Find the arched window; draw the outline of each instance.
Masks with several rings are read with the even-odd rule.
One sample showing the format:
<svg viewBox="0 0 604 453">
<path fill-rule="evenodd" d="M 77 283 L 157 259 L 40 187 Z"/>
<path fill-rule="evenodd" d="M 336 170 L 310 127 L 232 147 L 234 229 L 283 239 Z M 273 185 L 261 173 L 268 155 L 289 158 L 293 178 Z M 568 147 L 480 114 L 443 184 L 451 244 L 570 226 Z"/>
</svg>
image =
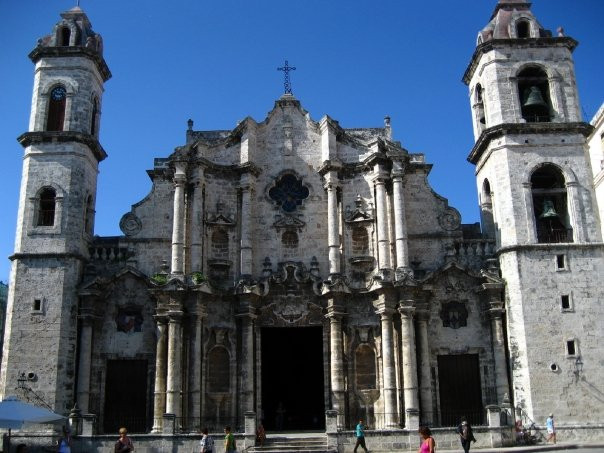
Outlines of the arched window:
<svg viewBox="0 0 604 453">
<path fill-rule="evenodd" d="M 211 240 L 212 254 L 213 258 L 227 259 L 229 254 L 229 240 L 227 232 L 223 229 L 216 229 L 212 234 Z"/>
<path fill-rule="evenodd" d="M 365 227 L 358 226 L 353 228 L 352 233 L 352 255 L 357 256 L 369 255 L 369 242 L 367 230 Z"/>
<path fill-rule="evenodd" d="M 376 389 L 376 377 L 375 354 L 372 348 L 367 345 L 360 345 L 357 349 L 355 354 L 356 376 L 356 388 L 359 390 L 365 390 Z"/>
<path fill-rule="evenodd" d="M 93 206 L 93 200 L 91 195 L 88 195 L 86 201 L 86 205 L 84 223 L 85 221 L 84 230 L 86 233 L 91 234 L 92 230 L 94 213 Z"/>
<path fill-rule="evenodd" d="M 283 233 L 282 238 L 282 243 L 285 248 L 287 248 L 294 249 L 298 247 L 299 242 L 297 233 L 294 231 L 288 230 Z"/>
<path fill-rule="evenodd" d="M 486 123 L 486 119 L 484 106 L 483 95 L 483 89 L 481 84 L 477 84 L 475 88 L 475 106 L 476 118 L 478 122 L 478 128 L 480 132 L 485 129 Z"/>
<path fill-rule="evenodd" d="M 551 103 L 549 93 L 549 84 L 547 75 L 544 70 L 538 67 L 529 67 L 520 72 L 518 76 L 518 90 L 520 98 L 522 117 L 528 122 L 551 122 Z"/>
<path fill-rule="evenodd" d="M 94 136 L 97 132 L 98 122 L 98 99 L 95 97 L 92 102 L 92 108 L 91 121 L 90 134 Z"/>
<path fill-rule="evenodd" d="M 529 38 L 530 36 L 530 25 L 529 21 L 525 20 L 520 20 L 516 22 L 516 34 L 517 38 Z"/>
<path fill-rule="evenodd" d="M 66 89 L 62 86 L 57 86 L 51 90 L 48 108 L 47 124 L 46 131 L 62 131 L 64 126 L 66 102 Z"/>
<path fill-rule="evenodd" d="M 230 360 L 228 351 L 223 347 L 217 346 L 210 351 L 208 355 L 209 368 L 208 385 L 208 391 L 211 393 L 228 393 L 230 389 Z"/>
<path fill-rule="evenodd" d="M 480 200 L 481 216 L 482 230 L 485 236 L 492 238 L 494 237 L 495 229 L 493 214 L 493 208 L 491 192 L 491 188 L 488 179 L 485 179 L 483 183 L 481 195 Z"/>
<path fill-rule="evenodd" d="M 55 221 L 56 201 L 56 193 L 54 189 L 50 188 L 44 188 L 40 194 L 38 204 L 38 208 L 36 224 L 38 226 L 53 226 Z"/>
<path fill-rule="evenodd" d="M 545 165 L 534 172 L 531 178 L 531 186 L 538 243 L 554 243 L 573 242 L 573 237 L 568 210 L 567 195 L 564 178 L 560 170 L 553 165 Z"/>
<path fill-rule="evenodd" d="M 60 46 L 68 46 L 70 45 L 70 41 L 71 31 L 69 27 L 65 26 L 61 27 L 60 34 Z"/>
</svg>

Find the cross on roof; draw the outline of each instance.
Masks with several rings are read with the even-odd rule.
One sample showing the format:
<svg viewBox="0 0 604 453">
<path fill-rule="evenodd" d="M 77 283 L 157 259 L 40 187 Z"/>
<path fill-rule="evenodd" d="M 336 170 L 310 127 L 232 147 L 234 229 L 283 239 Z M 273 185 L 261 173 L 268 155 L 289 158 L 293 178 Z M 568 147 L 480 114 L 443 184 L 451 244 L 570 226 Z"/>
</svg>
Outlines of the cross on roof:
<svg viewBox="0 0 604 453">
<path fill-rule="evenodd" d="M 285 65 L 286 66 L 277 68 L 277 70 L 284 71 L 284 89 L 285 94 L 292 94 L 291 87 L 289 72 L 293 70 L 296 70 L 296 67 L 290 67 L 287 60 L 285 60 Z"/>
</svg>

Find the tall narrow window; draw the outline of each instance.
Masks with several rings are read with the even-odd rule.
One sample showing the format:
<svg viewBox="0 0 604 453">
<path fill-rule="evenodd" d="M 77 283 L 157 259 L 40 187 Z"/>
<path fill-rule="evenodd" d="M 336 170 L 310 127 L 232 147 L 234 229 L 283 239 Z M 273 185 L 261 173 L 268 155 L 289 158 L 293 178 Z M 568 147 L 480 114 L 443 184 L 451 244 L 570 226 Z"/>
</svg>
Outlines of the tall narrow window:
<svg viewBox="0 0 604 453">
<path fill-rule="evenodd" d="M 216 229 L 212 234 L 211 238 L 211 242 L 212 258 L 224 259 L 228 259 L 229 253 L 229 240 L 228 235 L 226 231 L 222 229 Z"/>
<path fill-rule="evenodd" d="M 522 117 L 528 122 L 551 122 L 551 103 L 549 95 L 549 84 L 547 75 L 544 70 L 538 67 L 531 67 L 525 69 L 518 74 L 518 90 L 520 98 Z"/>
<path fill-rule="evenodd" d="M 358 227 L 354 227 L 352 231 L 352 255 L 357 256 L 369 255 L 369 240 L 367 230 L 365 227 L 360 226 Z"/>
<path fill-rule="evenodd" d="M 368 390 L 376 388 L 376 377 L 375 354 L 373 350 L 367 345 L 360 345 L 355 352 L 356 372 L 356 386 L 358 390 Z"/>
<path fill-rule="evenodd" d="M 84 222 L 85 222 L 84 229 L 85 232 L 90 234 L 92 233 L 93 217 L 94 213 L 93 208 L 93 202 L 92 197 L 93 196 L 89 195 L 86 200 L 86 206 Z"/>
<path fill-rule="evenodd" d="M 573 242 L 573 237 L 568 210 L 567 199 L 567 195 L 564 178 L 559 169 L 553 165 L 545 165 L 534 172 L 531 178 L 532 193 L 538 242 L 543 243 L 556 243 Z"/>
<path fill-rule="evenodd" d="M 46 131 L 62 131 L 64 126 L 65 111 L 66 105 L 66 89 L 62 86 L 58 86 L 53 88 L 50 95 L 48 110 L 47 124 Z"/>
<path fill-rule="evenodd" d="M 56 198 L 56 192 L 51 188 L 45 188 L 40 194 L 38 210 L 37 217 L 37 226 L 53 226 L 55 220 Z"/>
<path fill-rule="evenodd" d="M 98 122 L 98 101 L 95 97 L 92 102 L 92 108 L 91 121 L 90 134 L 94 136 L 97 132 Z"/>
<path fill-rule="evenodd" d="M 486 119 L 484 106 L 483 95 L 483 89 L 481 85 L 477 83 L 475 90 L 475 102 L 474 106 L 477 122 L 478 120 L 478 127 L 479 131 L 483 131 L 486 126 Z"/>
<path fill-rule="evenodd" d="M 529 38 L 530 36 L 530 23 L 525 20 L 521 20 L 516 23 L 516 32 L 517 38 Z"/>
<path fill-rule="evenodd" d="M 481 215 L 482 229 L 484 235 L 490 238 L 495 237 L 495 227 L 493 213 L 493 208 L 491 192 L 491 188 L 488 179 L 484 179 L 480 200 Z"/>
<path fill-rule="evenodd" d="M 60 46 L 68 46 L 70 45 L 70 41 L 71 31 L 69 27 L 63 27 L 61 28 L 60 37 Z"/>
<path fill-rule="evenodd" d="M 224 347 L 216 346 L 208 354 L 209 371 L 208 380 L 208 391 L 211 393 L 227 393 L 230 389 L 230 359 L 229 352 Z"/>
</svg>

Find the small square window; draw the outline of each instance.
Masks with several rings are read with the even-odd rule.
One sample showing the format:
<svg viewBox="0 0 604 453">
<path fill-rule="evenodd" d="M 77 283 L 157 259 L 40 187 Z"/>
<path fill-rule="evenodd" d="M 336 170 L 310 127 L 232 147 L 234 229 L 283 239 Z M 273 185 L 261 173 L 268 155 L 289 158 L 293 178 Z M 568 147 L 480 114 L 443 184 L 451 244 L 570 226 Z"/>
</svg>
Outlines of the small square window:
<svg viewBox="0 0 604 453">
<path fill-rule="evenodd" d="M 568 340 L 566 343 L 567 355 L 571 356 L 575 356 L 577 352 L 576 349 L 576 344 L 575 340 Z"/>
<path fill-rule="evenodd" d="M 556 265 L 557 269 L 566 269 L 566 258 L 564 254 L 558 254 L 560 255 L 556 255 Z"/>
<path fill-rule="evenodd" d="M 42 313 L 43 307 L 43 300 L 41 299 L 34 299 L 34 300 L 31 307 L 31 312 L 34 313 L 38 314 Z"/>
<path fill-rule="evenodd" d="M 567 311 L 571 310 L 570 297 L 569 295 L 561 295 L 561 306 L 562 310 Z"/>
</svg>

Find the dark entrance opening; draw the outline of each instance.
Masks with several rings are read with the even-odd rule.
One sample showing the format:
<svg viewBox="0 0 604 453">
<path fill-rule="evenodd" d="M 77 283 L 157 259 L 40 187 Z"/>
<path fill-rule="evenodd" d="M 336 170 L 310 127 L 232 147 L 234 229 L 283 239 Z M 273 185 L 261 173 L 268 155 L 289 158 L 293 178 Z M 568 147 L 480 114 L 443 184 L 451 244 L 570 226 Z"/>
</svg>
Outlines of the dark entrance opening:
<svg viewBox="0 0 604 453">
<path fill-rule="evenodd" d="M 130 433 L 147 433 L 147 383 L 148 369 L 146 360 L 108 360 L 105 391 L 105 404 L 103 428 L 105 433 L 117 433 L 120 427 L 126 427 Z"/>
<path fill-rule="evenodd" d="M 323 340 L 322 327 L 304 327 L 300 328 L 262 328 L 261 351 L 262 405 L 265 428 L 270 431 L 297 430 L 322 430 L 325 426 L 323 351 Z"/>
<path fill-rule="evenodd" d="M 438 364 L 441 426 L 455 426 L 459 424 L 463 415 L 471 425 L 483 425 L 483 412 L 479 363 L 478 354 L 464 354 L 462 355 L 438 355 Z"/>
</svg>

